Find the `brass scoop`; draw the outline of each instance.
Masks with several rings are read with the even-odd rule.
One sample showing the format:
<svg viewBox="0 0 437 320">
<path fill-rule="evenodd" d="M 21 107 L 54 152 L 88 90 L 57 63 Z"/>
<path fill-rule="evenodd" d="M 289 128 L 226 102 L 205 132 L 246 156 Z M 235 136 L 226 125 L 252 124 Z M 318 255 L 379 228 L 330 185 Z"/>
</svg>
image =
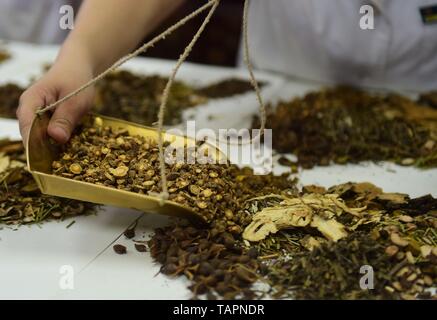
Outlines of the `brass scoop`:
<svg viewBox="0 0 437 320">
<path fill-rule="evenodd" d="M 52 174 L 52 161 L 59 159 L 60 151 L 60 146 L 53 143 L 47 134 L 47 128 L 49 121 L 49 115 L 44 114 L 35 118 L 32 124 L 27 145 L 27 160 L 29 170 L 36 181 L 42 193 L 50 195 L 107 205 L 129 208 L 147 212 L 152 212 L 169 216 L 186 218 L 192 222 L 197 223 L 206 222 L 202 215 L 175 202 L 166 200 L 162 202 L 158 197 L 131 192 L 71 179 Z M 115 129 L 127 129 L 130 135 L 139 135 L 157 140 L 158 132 L 155 128 L 143 126 L 125 121 L 104 116 L 91 114 L 84 117 L 82 123 L 98 123 L 103 126 L 108 126 Z M 174 146 L 181 147 L 186 146 L 188 141 L 194 141 L 187 137 L 164 133 L 164 141 L 170 141 Z M 208 154 L 216 160 L 227 158 L 219 149 L 209 146 L 210 150 L 216 150 L 215 154 Z"/>
</svg>

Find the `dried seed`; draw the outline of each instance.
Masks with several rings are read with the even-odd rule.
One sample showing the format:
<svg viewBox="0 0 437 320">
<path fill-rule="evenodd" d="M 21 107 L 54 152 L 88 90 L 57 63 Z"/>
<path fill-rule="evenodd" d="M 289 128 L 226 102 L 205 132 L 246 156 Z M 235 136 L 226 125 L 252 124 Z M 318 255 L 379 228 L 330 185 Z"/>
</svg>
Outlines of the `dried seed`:
<svg viewBox="0 0 437 320">
<path fill-rule="evenodd" d="M 155 184 L 155 181 L 151 180 L 147 181 L 145 181 L 143 182 L 143 186 L 148 187 L 149 187 Z"/>
<path fill-rule="evenodd" d="M 202 195 L 207 198 L 208 198 L 213 194 L 212 190 L 208 188 L 208 189 L 203 190 Z"/>
<path fill-rule="evenodd" d="M 131 228 L 129 228 L 125 230 L 124 235 L 126 238 L 131 239 L 135 237 L 135 227 Z"/>
<path fill-rule="evenodd" d="M 118 254 L 126 254 L 127 252 L 127 250 L 125 246 L 118 244 L 117 244 L 113 246 L 113 250 Z"/>
<path fill-rule="evenodd" d="M 417 276 L 418 275 L 414 273 L 410 275 L 409 275 L 406 280 L 410 282 L 414 282 L 412 281 L 416 280 Z"/>
<path fill-rule="evenodd" d="M 389 246 L 388 246 L 385 251 L 387 255 L 391 257 L 397 254 L 399 250 L 399 248 L 397 246 L 393 245 Z"/>
<path fill-rule="evenodd" d="M 126 176 L 129 170 L 130 169 L 126 166 L 120 166 L 118 167 L 112 170 L 112 168 L 109 170 L 112 175 L 116 177 L 122 177 Z"/>
<path fill-rule="evenodd" d="M 135 244 L 135 249 L 139 252 L 147 252 L 147 247 L 145 245 L 139 244 Z"/>
<path fill-rule="evenodd" d="M 399 217 L 399 220 L 405 223 L 410 223 L 414 221 L 414 220 L 411 216 L 405 215 L 403 215 Z"/>
<path fill-rule="evenodd" d="M 196 203 L 197 207 L 199 207 L 201 209 L 205 209 L 209 206 L 208 205 L 205 201 L 199 201 L 197 202 Z"/>
<path fill-rule="evenodd" d="M 71 164 L 69 168 L 70 172 L 77 175 L 81 173 L 82 172 L 82 168 L 79 163 L 74 163 L 72 164 Z"/>
<path fill-rule="evenodd" d="M 393 232 L 390 234 L 390 238 L 393 243 L 401 247 L 405 247 L 409 245 L 409 242 L 406 240 L 400 237 L 399 233 L 395 232 Z"/>
<path fill-rule="evenodd" d="M 200 192 L 200 188 L 196 185 L 190 185 L 189 189 L 192 194 L 194 195 L 198 195 Z"/>
</svg>

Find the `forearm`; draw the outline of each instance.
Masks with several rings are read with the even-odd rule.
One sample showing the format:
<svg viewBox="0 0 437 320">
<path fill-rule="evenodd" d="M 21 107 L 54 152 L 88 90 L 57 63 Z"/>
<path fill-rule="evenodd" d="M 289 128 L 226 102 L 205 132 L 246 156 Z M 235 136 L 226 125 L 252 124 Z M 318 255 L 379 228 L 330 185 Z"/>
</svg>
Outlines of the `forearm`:
<svg viewBox="0 0 437 320">
<path fill-rule="evenodd" d="M 140 41 L 176 9 L 184 0 L 85 0 L 82 6 L 75 22 L 75 27 L 66 40 L 63 45 L 57 60 L 69 59 L 70 60 L 79 55 L 83 58 L 84 56 L 90 61 L 95 73 L 99 73 L 108 67 L 118 59 L 132 50 L 138 45 Z"/>
</svg>

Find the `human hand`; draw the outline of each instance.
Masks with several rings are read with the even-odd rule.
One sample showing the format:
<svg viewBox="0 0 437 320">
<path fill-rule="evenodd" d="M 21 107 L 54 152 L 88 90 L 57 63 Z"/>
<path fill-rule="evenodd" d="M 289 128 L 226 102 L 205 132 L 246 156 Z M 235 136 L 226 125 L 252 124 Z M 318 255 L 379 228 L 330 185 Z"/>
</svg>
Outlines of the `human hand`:
<svg viewBox="0 0 437 320">
<path fill-rule="evenodd" d="M 65 59 L 59 58 L 45 75 L 25 91 L 20 98 L 19 106 L 16 113 L 19 121 L 20 131 L 23 139 L 24 145 L 26 145 L 31 125 L 34 118 L 36 110 L 55 102 L 78 88 L 85 83 L 92 79 L 93 75 L 91 64 L 84 58 L 80 59 L 79 55 L 75 55 L 73 59 Z M 48 135 L 60 143 L 64 143 L 68 141 L 74 128 L 84 114 L 93 106 L 94 92 L 94 88 L 89 88 L 56 107 L 51 117 L 48 127 Z"/>
</svg>

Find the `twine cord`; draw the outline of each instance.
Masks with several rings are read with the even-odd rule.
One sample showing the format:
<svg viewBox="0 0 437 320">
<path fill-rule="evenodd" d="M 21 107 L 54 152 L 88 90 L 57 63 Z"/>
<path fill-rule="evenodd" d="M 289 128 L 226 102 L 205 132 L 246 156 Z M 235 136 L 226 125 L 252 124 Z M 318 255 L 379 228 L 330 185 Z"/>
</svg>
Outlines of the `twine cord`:
<svg viewBox="0 0 437 320">
<path fill-rule="evenodd" d="M 261 95 L 259 86 L 253 71 L 253 67 L 251 63 L 250 58 L 248 39 L 248 18 L 249 0 L 245 0 L 244 4 L 243 19 L 242 25 L 243 33 L 244 60 L 250 76 L 251 84 L 255 91 L 259 106 L 260 117 L 261 119 L 260 130 L 259 134 L 255 137 L 250 140 L 252 141 L 260 136 L 264 134 L 266 119 L 266 111 L 264 103 Z"/>
<path fill-rule="evenodd" d="M 214 3 L 198 30 L 179 58 L 167 83 L 163 93 L 163 97 L 160 106 L 158 116 L 158 145 L 162 188 L 162 191 L 159 195 L 161 201 L 168 199 L 169 194 L 168 194 L 166 174 L 164 153 L 163 146 L 163 139 L 162 134 L 165 112 L 171 88 L 177 73 L 179 69 L 182 64 L 186 59 L 205 28 L 216 9 L 220 1 L 221 0 L 210 0 Z"/>
<path fill-rule="evenodd" d="M 247 69 L 249 73 L 250 82 L 256 94 L 256 98 L 259 105 L 260 127 L 258 134 L 256 136 L 245 142 L 241 141 L 233 142 L 235 141 L 223 141 L 220 136 L 217 141 L 225 143 L 232 145 L 238 145 L 238 146 L 250 144 L 250 143 L 264 135 L 265 126 L 266 122 L 266 109 L 262 97 L 260 90 L 259 85 L 254 74 L 253 67 L 250 58 L 250 54 L 248 36 L 248 18 L 249 4 L 250 0 L 245 0 L 244 2 L 243 17 L 242 21 L 243 47 L 243 59 Z"/>
</svg>

